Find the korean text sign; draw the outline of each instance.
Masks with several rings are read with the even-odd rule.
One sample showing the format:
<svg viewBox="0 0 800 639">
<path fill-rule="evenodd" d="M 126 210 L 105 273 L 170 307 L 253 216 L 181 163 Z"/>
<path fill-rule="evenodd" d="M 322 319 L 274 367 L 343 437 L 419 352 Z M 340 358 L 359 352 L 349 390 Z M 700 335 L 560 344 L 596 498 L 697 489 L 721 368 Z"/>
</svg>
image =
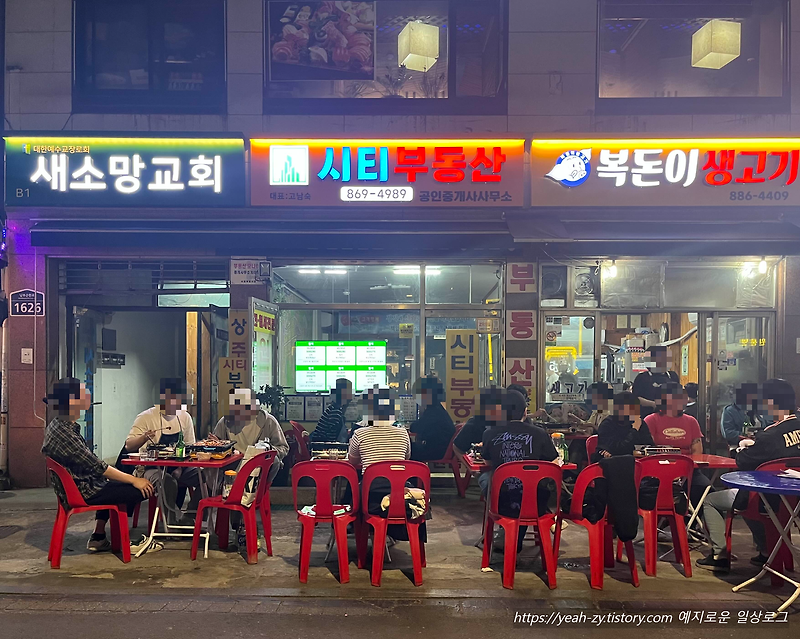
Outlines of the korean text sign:
<svg viewBox="0 0 800 639">
<path fill-rule="evenodd" d="M 477 411 L 477 399 L 479 392 L 479 363 L 480 345 L 479 336 L 475 330 L 457 330 L 447 329 L 446 334 L 446 385 L 445 389 L 447 410 L 455 422 L 465 422 Z"/>
<path fill-rule="evenodd" d="M 6 206 L 113 207 L 143 206 L 194 207 L 245 206 L 244 143 L 243 139 L 68 137 L 6 137 Z"/>
<path fill-rule="evenodd" d="M 531 150 L 531 200 L 533 206 L 795 206 L 800 205 L 800 138 L 673 139 L 607 139 L 533 140 Z"/>
<path fill-rule="evenodd" d="M 402 206 L 511 207 L 524 205 L 524 140 L 442 140 L 422 139 L 400 140 L 305 140 L 251 139 L 251 203 L 255 206 L 340 206 L 391 204 Z"/>
</svg>

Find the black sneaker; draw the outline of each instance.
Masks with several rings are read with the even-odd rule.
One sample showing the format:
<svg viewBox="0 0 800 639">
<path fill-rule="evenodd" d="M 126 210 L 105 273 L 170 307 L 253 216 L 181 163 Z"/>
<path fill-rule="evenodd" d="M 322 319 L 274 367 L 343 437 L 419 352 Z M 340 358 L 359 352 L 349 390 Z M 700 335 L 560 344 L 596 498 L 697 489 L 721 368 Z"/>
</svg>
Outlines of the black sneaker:
<svg viewBox="0 0 800 639">
<path fill-rule="evenodd" d="M 730 559 L 726 557 L 722 557 L 714 559 L 713 554 L 710 554 L 706 557 L 696 561 L 696 566 L 715 572 L 726 573 L 730 571 Z"/>
<path fill-rule="evenodd" d="M 756 556 L 751 558 L 750 561 L 751 564 L 761 567 L 766 563 L 768 557 L 760 553 Z"/>
</svg>

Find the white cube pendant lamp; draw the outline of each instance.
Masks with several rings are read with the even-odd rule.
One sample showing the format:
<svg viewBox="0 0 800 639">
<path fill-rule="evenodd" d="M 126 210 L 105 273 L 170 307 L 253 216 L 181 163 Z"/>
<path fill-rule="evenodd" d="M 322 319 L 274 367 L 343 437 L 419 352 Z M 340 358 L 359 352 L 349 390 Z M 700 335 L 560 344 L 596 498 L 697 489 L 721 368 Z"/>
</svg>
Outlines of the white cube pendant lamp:
<svg viewBox="0 0 800 639">
<path fill-rule="evenodd" d="M 692 35 L 692 66 L 697 68 L 720 69 L 740 56 L 741 44 L 741 23 L 718 19 L 712 19 Z"/>
<path fill-rule="evenodd" d="M 404 66 L 408 69 L 426 73 L 436 62 L 439 56 L 439 27 L 418 22 L 410 22 L 403 29 L 398 37 L 398 66 Z"/>
</svg>

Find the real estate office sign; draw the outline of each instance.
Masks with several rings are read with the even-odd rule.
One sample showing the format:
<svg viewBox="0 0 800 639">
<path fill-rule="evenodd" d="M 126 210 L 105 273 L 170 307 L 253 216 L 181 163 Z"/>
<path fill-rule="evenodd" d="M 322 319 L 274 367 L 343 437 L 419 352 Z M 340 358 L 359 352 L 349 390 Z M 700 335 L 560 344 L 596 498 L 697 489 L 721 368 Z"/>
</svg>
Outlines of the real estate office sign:
<svg viewBox="0 0 800 639">
<path fill-rule="evenodd" d="M 524 140 L 477 139 L 445 140 L 423 139 L 380 140 L 376 139 L 324 139 L 306 140 L 284 139 L 251 139 L 251 205 L 256 206 L 373 206 L 382 204 L 430 207 L 514 207 L 524 205 Z"/>
<path fill-rule="evenodd" d="M 71 136 L 33 137 L 5 137 L 6 175 L 6 205 L 10 207 L 31 206 L 50 207 L 189 207 L 238 207 L 245 205 L 245 178 L 244 141 L 240 138 L 75 137 Z"/>
<path fill-rule="evenodd" d="M 612 139 L 534 139 L 531 148 L 531 204 L 535 207 L 717 206 L 800 206 L 800 138 L 670 139 L 656 138 Z"/>
</svg>

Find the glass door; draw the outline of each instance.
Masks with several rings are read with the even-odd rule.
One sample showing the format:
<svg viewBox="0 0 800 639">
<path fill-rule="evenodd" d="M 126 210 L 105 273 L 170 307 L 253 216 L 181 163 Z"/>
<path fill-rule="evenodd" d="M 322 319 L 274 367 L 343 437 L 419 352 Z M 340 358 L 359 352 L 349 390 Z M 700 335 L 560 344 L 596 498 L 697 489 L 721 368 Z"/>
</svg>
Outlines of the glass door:
<svg viewBox="0 0 800 639">
<path fill-rule="evenodd" d="M 541 406 L 557 419 L 564 404 L 581 405 L 586 402 L 588 388 L 599 377 L 600 367 L 600 358 L 595 355 L 599 352 L 597 341 L 601 332 L 598 329 L 599 313 L 574 314 L 558 313 L 549 310 L 541 312 L 540 319 L 541 360 L 543 364 L 540 368 L 543 378 L 545 405 Z"/>
<path fill-rule="evenodd" d="M 82 381 L 93 396 L 93 401 L 97 401 L 101 394 L 101 377 L 102 367 L 100 366 L 101 348 L 99 337 L 103 323 L 103 314 L 94 310 L 75 306 L 73 310 L 73 322 L 72 331 L 73 337 L 72 362 L 71 360 L 72 375 Z M 101 431 L 99 421 L 99 413 L 95 406 L 91 406 L 79 421 L 82 433 L 89 447 L 99 456 L 101 449 Z"/>
<path fill-rule="evenodd" d="M 773 375 L 774 363 L 775 323 L 773 314 L 715 313 L 706 317 L 706 363 L 705 367 L 708 392 L 709 422 L 709 442 L 713 450 L 723 450 L 719 426 L 722 410 L 734 401 L 736 388 L 743 383 L 762 383 Z"/>
</svg>

